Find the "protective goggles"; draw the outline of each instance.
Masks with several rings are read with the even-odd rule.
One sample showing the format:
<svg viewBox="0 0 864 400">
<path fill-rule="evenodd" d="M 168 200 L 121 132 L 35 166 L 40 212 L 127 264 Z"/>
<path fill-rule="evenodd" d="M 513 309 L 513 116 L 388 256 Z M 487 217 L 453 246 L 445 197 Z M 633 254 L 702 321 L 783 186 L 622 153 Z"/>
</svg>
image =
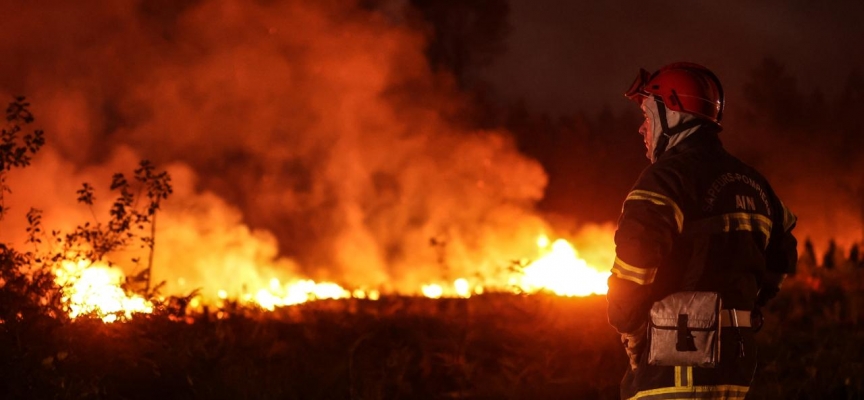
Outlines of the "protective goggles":
<svg viewBox="0 0 864 400">
<path fill-rule="evenodd" d="M 650 80 L 652 74 L 644 69 L 640 68 L 639 72 L 636 78 L 629 88 L 625 93 L 625 97 L 629 99 L 638 103 L 642 101 L 641 97 L 646 97 L 650 95 L 646 90 L 645 92 L 645 87 Z"/>
</svg>

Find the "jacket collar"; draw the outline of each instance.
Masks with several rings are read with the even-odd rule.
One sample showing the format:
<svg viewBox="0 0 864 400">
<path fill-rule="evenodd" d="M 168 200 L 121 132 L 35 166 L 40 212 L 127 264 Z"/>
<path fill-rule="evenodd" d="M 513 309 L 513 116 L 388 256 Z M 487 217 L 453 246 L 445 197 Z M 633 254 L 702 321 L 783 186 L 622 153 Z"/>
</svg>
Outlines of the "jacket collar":
<svg viewBox="0 0 864 400">
<path fill-rule="evenodd" d="M 679 154 L 695 148 L 722 148 L 722 142 L 720 141 L 718 133 L 723 129 L 715 124 L 705 124 L 673 147 L 664 152 L 659 158 L 662 159 L 675 154 Z"/>
</svg>

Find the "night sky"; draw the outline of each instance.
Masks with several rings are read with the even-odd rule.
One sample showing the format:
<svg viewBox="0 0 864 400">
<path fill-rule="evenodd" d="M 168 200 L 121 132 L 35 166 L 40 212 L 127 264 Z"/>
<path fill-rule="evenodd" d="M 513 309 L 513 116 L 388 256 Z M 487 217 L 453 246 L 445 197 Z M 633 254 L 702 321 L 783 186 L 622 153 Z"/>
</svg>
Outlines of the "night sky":
<svg viewBox="0 0 864 400">
<path fill-rule="evenodd" d="M 612 0 L 604 1 L 510 0 L 512 29 L 505 53 L 480 74 L 491 80 L 505 99 L 524 98 L 536 111 L 563 114 L 576 110 L 598 108 L 603 104 L 625 107 L 621 95 L 641 67 L 652 71 L 669 62 L 688 60 L 708 66 L 720 77 L 728 91 L 728 103 L 740 102 L 741 89 L 749 72 L 765 57 L 775 58 L 795 76 L 802 91 L 820 90 L 829 95 L 838 93 L 852 70 L 864 68 L 864 4 L 860 1 L 762 0 L 736 4 L 701 0 L 684 2 L 667 0 L 653 1 Z"/>
</svg>

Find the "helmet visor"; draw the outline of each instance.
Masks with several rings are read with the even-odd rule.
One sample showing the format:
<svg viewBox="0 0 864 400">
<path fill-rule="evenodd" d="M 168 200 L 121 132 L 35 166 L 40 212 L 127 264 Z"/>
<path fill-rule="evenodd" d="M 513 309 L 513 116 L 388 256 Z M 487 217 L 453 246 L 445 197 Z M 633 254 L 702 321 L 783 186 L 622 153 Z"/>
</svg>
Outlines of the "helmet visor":
<svg viewBox="0 0 864 400">
<path fill-rule="evenodd" d="M 630 87 L 625 93 L 625 97 L 629 99 L 638 103 L 641 103 L 643 97 L 649 96 L 649 93 L 646 92 L 644 88 L 650 79 L 651 75 L 649 72 L 644 69 L 640 68 L 639 73 Z"/>
</svg>

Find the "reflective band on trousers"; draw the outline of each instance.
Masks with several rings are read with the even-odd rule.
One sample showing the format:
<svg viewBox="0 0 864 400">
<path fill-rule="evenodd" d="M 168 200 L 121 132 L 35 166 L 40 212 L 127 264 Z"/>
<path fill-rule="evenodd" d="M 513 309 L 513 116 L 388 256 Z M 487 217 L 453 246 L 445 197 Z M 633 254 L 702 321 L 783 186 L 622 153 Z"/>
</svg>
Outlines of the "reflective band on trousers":
<svg viewBox="0 0 864 400">
<path fill-rule="evenodd" d="M 668 206 L 672 208 L 673 214 L 679 233 L 683 231 L 684 216 L 679 206 L 673 200 L 668 197 L 655 192 L 643 190 L 632 190 L 625 199 L 625 203 L 631 200 L 639 200 L 648 201 L 655 204 L 663 206 Z"/>
<path fill-rule="evenodd" d="M 691 366 L 675 366 L 675 387 L 693 387 L 693 375 L 692 377 L 693 367 Z"/>
<path fill-rule="evenodd" d="M 719 385 L 715 386 L 686 386 L 663 388 L 647 390 L 638 392 L 631 400 L 636 399 L 643 399 L 647 400 L 660 399 L 744 399 L 749 390 L 749 386 L 729 385 Z"/>
<path fill-rule="evenodd" d="M 620 259 L 621 258 L 616 257 L 615 262 L 613 266 L 612 271 L 618 278 L 631 281 L 640 285 L 645 285 L 653 283 L 658 268 L 641 268 L 630 265 Z"/>
</svg>

